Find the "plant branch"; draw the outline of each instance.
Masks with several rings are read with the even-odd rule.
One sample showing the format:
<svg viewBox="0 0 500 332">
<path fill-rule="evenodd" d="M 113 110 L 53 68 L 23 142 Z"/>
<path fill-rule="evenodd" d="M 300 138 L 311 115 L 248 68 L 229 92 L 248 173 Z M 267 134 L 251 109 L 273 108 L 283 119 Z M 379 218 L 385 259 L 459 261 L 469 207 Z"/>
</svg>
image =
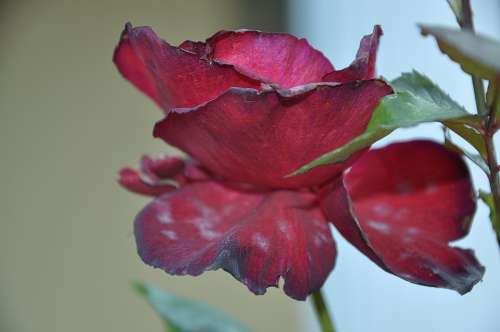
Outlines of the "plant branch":
<svg viewBox="0 0 500 332">
<path fill-rule="evenodd" d="M 323 296 L 319 289 L 312 294 L 312 298 L 315 311 L 318 321 L 321 327 L 322 332 L 335 332 L 334 325 L 325 303 Z"/>
<path fill-rule="evenodd" d="M 484 95 L 485 97 L 485 92 L 483 82 L 480 78 L 475 75 L 471 75 L 472 77 L 472 82 L 474 91 L 474 95 L 478 114 L 482 115 L 486 114 L 488 110 L 487 109 L 485 100 Z"/>
<path fill-rule="evenodd" d="M 468 30 L 474 33 L 475 31 L 473 20 L 473 15 L 471 7 L 469 0 L 461 0 L 460 11 L 456 15 L 457 22 L 462 30 Z M 474 92 L 475 100 L 478 113 L 483 115 L 487 113 L 487 109 L 484 96 L 485 96 L 485 92 L 482 80 L 476 75 L 471 75 Z M 448 0 L 450 6 L 454 12 L 455 10 L 451 3 L 452 1 Z"/>
<path fill-rule="evenodd" d="M 471 74 L 473 86 L 476 105 L 478 114 L 486 116 L 483 125 L 483 135 L 486 151 L 486 161 L 489 171 L 488 175 L 493 202 L 493 206 L 496 213 L 493 214 L 497 220 L 492 220 L 494 225 L 500 225 L 500 221 L 498 215 L 500 211 L 500 179 L 496 152 L 493 137 L 496 131 L 496 106 L 498 98 L 498 92 L 495 88 L 492 105 L 487 105 L 485 96 L 485 92 L 483 82 L 479 77 Z M 474 28 L 473 17 L 470 0 L 461 0 L 458 7 L 454 6 L 452 0 L 448 0 L 450 6 L 455 13 L 459 26 L 464 30 L 468 30 L 474 33 Z M 498 231 L 499 227 L 494 227 L 499 245 L 500 245 L 500 235 Z M 455 11 L 459 8 L 458 12 Z"/>
<path fill-rule="evenodd" d="M 487 163 L 490 170 L 489 179 L 495 212 L 494 216 L 496 216 L 496 220 L 491 221 L 496 225 L 500 225 L 500 221 L 497 213 L 500 212 L 500 176 L 498 170 L 498 164 L 493 137 L 497 129 L 496 126 L 496 105 L 498 101 L 498 91 L 495 89 L 494 95 L 489 110 L 487 118 L 484 125 L 484 137 L 487 155 Z M 493 227 L 497 232 L 497 240 L 500 246 L 500 235 L 497 227 Z"/>
</svg>

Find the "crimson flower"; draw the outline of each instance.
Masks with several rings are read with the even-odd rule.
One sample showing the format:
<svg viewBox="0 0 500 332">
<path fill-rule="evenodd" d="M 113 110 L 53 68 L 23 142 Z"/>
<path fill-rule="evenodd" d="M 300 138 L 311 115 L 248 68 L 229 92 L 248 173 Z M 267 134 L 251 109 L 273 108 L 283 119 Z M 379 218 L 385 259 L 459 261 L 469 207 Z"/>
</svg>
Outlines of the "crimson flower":
<svg viewBox="0 0 500 332">
<path fill-rule="evenodd" d="M 162 40 L 148 27 L 133 27 L 127 23 L 114 54 L 114 62 L 123 76 L 157 103 L 164 112 L 164 118 L 155 125 L 154 136 L 186 152 L 191 158 L 183 159 L 171 156 L 143 157 L 140 169 L 122 168 L 119 180 L 124 187 L 134 192 L 156 197 L 136 216 L 134 228 L 139 254 L 145 263 L 174 275 L 198 275 L 208 270 L 224 269 L 255 293 L 261 294 L 284 278 L 284 292 L 294 299 L 303 299 L 321 287 L 334 266 L 337 251 L 328 223 L 334 224 L 343 236 L 369 258 L 385 270 L 411 282 L 431 286 L 449 288 L 464 293 L 480 280 L 484 271 L 471 251 L 453 247 L 448 243 L 467 235 L 476 207 L 469 173 L 461 157 L 436 143 L 423 141 L 393 144 L 385 148 L 360 152 L 342 164 L 318 167 L 307 173 L 294 177 L 286 177 L 294 170 L 323 154 L 347 143 L 364 131 L 374 109 L 383 96 L 393 93 L 390 86 L 375 77 L 376 52 L 382 31 L 379 26 L 362 39 L 355 60 L 345 69 L 335 70 L 329 61 L 306 41 L 287 34 L 243 30 L 218 32 L 204 42 L 185 41 L 175 48 Z"/>
</svg>

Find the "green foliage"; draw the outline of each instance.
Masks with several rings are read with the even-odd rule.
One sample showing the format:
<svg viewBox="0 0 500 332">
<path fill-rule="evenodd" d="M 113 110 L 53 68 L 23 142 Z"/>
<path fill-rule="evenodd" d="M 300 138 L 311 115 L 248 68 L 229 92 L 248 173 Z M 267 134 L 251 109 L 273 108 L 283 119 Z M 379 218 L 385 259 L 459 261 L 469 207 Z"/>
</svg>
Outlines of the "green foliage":
<svg viewBox="0 0 500 332">
<path fill-rule="evenodd" d="M 500 222 L 498 219 L 498 215 L 496 210 L 495 207 L 493 196 L 492 194 L 481 190 L 479 190 L 479 198 L 487 205 L 490 210 L 490 214 L 489 215 L 492 226 L 494 229 L 497 235 L 500 234 Z"/>
<path fill-rule="evenodd" d="M 451 121 L 445 121 L 444 124 L 451 130 L 460 136 L 464 139 L 470 144 L 479 152 L 479 156 L 486 159 L 486 147 L 483 138 L 481 134 L 476 128 L 464 123 L 458 123 Z"/>
<path fill-rule="evenodd" d="M 490 173 L 488 166 L 485 160 L 481 155 L 474 153 L 472 153 L 464 149 L 457 145 L 452 141 L 448 131 L 444 128 L 445 132 L 445 139 L 444 144 L 447 148 L 460 154 L 466 157 L 478 166 L 485 174 L 489 175 Z M 484 141 L 483 144 L 484 146 Z"/>
<path fill-rule="evenodd" d="M 487 105 L 489 109 L 491 109 L 500 108 L 500 98 L 498 98 L 498 96 L 500 88 L 497 83 L 497 81 L 500 81 L 500 76 L 499 79 L 495 81 L 490 81 L 488 87 L 486 97 Z M 492 105 L 495 104 L 497 105 Z"/>
<path fill-rule="evenodd" d="M 478 133 L 472 130 L 479 122 L 479 118 L 470 114 L 461 106 L 453 100 L 428 78 L 416 71 L 405 73 L 390 83 L 396 93 L 385 97 L 374 111 L 365 132 L 345 145 L 323 155 L 294 172 L 290 176 L 301 174 L 317 166 L 341 162 L 346 160 L 353 154 L 369 146 L 378 140 L 386 136 L 396 129 L 415 126 L 422 123 L 439 121 L 450 125 L 450 128 L 466 139 L 474 141 L 479 148 L 484 149 L 484 145 Z M 479 146 L 482 142 L 483 146 Z"/>
<path fill-rule="evenodd" d="M 460 30 L 436 26 L 420 25 L 421 33 L 425 36 L 430 35 L 435 38 L 441 51 L 447 55 L 461 66 L 464 71 L 470 74 L 476 75 L 484 79 L 493 80 L 500 74 L 500 43 L 488 37 L 474 34 L 472 30 Z"/>
<path fill-rule="evenodd" d="M 250 331 L 221 312 L 205 304 L 199 303 L 183 298 L 178 297 L 163 291 L 160 289 L 150 285 L 138 282 L 134 284 L 134 287 L 139 294 L 145 298 L 164 322 L 167 332 L 247 332 Z"/>
<path fill-rule="evenodd" d="M 448 4 L 455 15 L 457 22 L 461 28 L 466 29 L 473 30 L 472 16 L 472 12 L 469 0 L 447 0 Z"/>
<path fill-rule="evenodd" d="M 463 9 L 463 5 L 462 0 L 447 0 L 448 3 L 458 20 L 462 15 Z"/>
<path fill-rule="evenodd" d="M 488 108 L 496 118 L 496 126 L 498 127 L 500 124 L 500 74 L 496 80 L 490 81 L 488 87 L 486 98 L 486 103 Z"/>
</svg>

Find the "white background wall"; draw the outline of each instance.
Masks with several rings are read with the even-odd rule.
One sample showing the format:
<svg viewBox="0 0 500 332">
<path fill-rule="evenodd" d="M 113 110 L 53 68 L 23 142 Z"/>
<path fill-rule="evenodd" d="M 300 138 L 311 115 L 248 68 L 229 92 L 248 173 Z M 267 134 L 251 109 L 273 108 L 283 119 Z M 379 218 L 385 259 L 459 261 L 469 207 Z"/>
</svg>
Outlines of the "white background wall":
<svg viewBox="0 0 500 332">
<path fill-rule="evenodd" d="M 389 331 L 422 332 L 472 332 L 500 332 L 500 254 L 489 222 L 487 209 L 480 203 L 470 236 L 456 244 L 475 249 L 479 259 L 486 268 L 484 280 L 473 289 L 471 293 L 461 296 L 451 291 L 414 285 L 384 272 L 335 233 L 339 252 L 336 268 L 328 280 L 325 289 L 339 332 L 381 332 Z M 380 47 L 378 61 L 378 73 L 390 79 L 414 68 L 426 74 L 469 110 L 473 111 L 475 107 L 470 78 L 461 72 L 459 67 L 439 52 L 433 40 L 420 36 L 416 23 L 445 24 L 451 26 L 457 26 L 445 0 L 395 1 L 345 0 L 290 0 L 289 20 L 292 33 L 308 38 L 312 45 L 322 50 L 339 70 L 353 61 L 361 36 L 371 32 L 374 24 L 381 24 L 385 32 Z M 500 0 L 473 0 L 472 4 L 478 31 L 500 39 Z M 431 124 L 408 130 L 399 130 L 376 145 L 385 145 L 390 142 L 420 137 L 443 139 L 439 125 Z M 487 188 L 486 178 L 474 165 L 470 166 L 477 188 Z M 311 309 L 308 314 L 310 326 L 304 327 L 308 332 L 317 329 Z"/>
</svg>

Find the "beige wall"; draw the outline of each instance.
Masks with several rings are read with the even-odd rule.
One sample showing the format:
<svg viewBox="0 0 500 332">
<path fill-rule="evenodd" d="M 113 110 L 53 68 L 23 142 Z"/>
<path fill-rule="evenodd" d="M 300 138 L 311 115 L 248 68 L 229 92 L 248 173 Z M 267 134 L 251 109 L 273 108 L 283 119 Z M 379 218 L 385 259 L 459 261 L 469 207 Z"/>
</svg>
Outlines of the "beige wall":
<svg viewBox="0 0 500 332">
<path fill-rule="evenodd" d="M 151 137 L 152 124 L 162 116 L 154 105 L 119 77 L 111 61 L 112 51 L 124 23 L 129 20 L 138 25 L 152 25 L 165 38 L 176 43 L 185 38 L 200 39 L 221 28 L 252 27 L 275 30 L 281 21 L 279 7 L 273 0 L 273 9 L 258 7 L 261 2 L 218 1 L 134 1 L 130 0 L 42 1 L 12 1 L 0 2 L 0 131 L 1 135 L 0 202 L 0 331 L 17 332 L 161 331 L 161 325 L 149 307 L 131 291 L 130 281 L 137 279 L 148 281 L 175 292 L 214 304 L 241 320 L 256 331 L 296 331 L 296 311 L 307 304 L 290 301 L 279 291 L 271 290 L 267 296 L 256 297 L 224 272 L 211 272 L 202 277 L 169 277 L 142 264 L 136 254 L 131 225 L 134 216 L 147 200 L 123 191 L 115 182 L 116 172 L 122 165 L 135 162 L 140 154 L 164 151 L 166 146 Z"/>
</svg>

